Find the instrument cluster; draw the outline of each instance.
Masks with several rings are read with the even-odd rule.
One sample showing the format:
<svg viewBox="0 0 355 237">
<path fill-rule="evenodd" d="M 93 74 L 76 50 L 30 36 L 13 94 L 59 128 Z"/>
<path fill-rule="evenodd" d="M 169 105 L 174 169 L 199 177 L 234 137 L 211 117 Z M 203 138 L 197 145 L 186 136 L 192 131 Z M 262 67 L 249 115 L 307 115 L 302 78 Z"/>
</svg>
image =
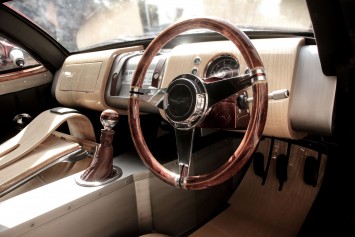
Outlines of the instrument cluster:
<svg viewBox="0 0 355 237">
<path fill-rule="evenodd" d="M 239 75 L 240 67 L 240 65 L 238 59 L 230 55 L 221 55 L 213 60 L 209 63 L 206 70 L 205 75 L 206 78 L 214 77 L 223 78 L 227 78 L 234 77 Z"/>
</svg>

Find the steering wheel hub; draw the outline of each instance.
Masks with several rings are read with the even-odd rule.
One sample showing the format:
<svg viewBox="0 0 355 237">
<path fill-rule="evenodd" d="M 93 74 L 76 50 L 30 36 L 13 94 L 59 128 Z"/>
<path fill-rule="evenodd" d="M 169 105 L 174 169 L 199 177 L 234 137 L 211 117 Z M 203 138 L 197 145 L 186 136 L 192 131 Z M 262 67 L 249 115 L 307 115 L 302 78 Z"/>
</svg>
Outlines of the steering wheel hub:
<svg viewBox="0 0 355 237">
<path fill-rule="evenodd" d="M 173 126 L 177 128 L 190 128 L 197 125 L 202 119 L 205 115 L 207 110 L 206 95 L 205 89 L 199 78 L 191 74 L 185 74 L 179 76 L 172 81 L 168 87 L 166 96 L 164 102 L 165 113 L 168 119 Z"/>
</svg>

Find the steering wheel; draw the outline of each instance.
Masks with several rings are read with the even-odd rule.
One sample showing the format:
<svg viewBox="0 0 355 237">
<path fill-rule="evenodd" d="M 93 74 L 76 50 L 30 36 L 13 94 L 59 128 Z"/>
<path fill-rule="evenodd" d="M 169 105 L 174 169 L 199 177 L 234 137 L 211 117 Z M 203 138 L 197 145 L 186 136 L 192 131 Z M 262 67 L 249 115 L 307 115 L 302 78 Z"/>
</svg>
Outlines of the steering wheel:
<svg viewBox="0 0 355 237">
<path fill-rule="evenodd" d="M 268 89 L 263 64 L 255 48 L 249 38 L 235 26 L 225 20 L 214 18 L 192 18 L 172 25 L 160 33 L 149 45 L 144 52 L 133 76 L 131 87 L 131 95 L 129 99 L 128 114 L 130 131 L 137 151 L 144 164 L 158 177 L 165 182 L 173 186 L 184 189 L 195 190 L 203 189 L 221 184 L 236 174 L 248 161 L 259 143 L 266 121 L 268 102 Z M 203 28 L 220 33 L 235 44 L 245 59 L 246 65 L 250 68 L 249 73 L 240 76 L 224 79 L 214 77 L 201 79 L 191 74 L 183 74 L 173 79 L 167 88 L 163 90 L 165 92 L 163 101 L 158 107 L 162 110 L 170 124 L 174 127 L 176 140 L 179 170 L 178 174 L 170 171 L 157 161 L 150 151 L 143 137 L 140 124 L 140 96 L 143 92 L 142 87 L 145 75 L 150 64 L 155 56 L 163 47 L 167 43 L 178 35 L 188 30 Z M 252 86 L 253 101 L 250 120 L 242 140 L 234 154 L 222 165 L 210 173 L 194 176 L 189 174 L 189 170 L 195 129 L 204 119 L 212 106 L 241 90 Z"/>
</svg>

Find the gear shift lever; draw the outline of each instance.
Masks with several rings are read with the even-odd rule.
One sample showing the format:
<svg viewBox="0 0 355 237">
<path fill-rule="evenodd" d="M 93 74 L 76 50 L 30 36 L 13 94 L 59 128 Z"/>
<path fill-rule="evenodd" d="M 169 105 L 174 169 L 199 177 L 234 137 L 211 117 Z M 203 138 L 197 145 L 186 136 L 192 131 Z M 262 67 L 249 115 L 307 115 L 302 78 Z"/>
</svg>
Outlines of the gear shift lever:
<svg viewBox="0 0 355 237">
<path fill-rule="evenodd" d="M 83 186 L 96 186 L 107 183 L 107 182 L 119 177 L 122 173 L 121 169 L 113 166 L 113 149 L 112 144 L 113 136 L 115 132 L 112 129 L 118 121 L 119 116 L 117 112 L 111 109 L 107 109 L 101 113 L 100 120 L 104 128 L 101 129 L 100 144 L 96 150 L 92 161 L 88 168 L 84 171 L 80 177 L 81 181 L 77 180 L 77 184 L 78 183 Z"/>
</svg>

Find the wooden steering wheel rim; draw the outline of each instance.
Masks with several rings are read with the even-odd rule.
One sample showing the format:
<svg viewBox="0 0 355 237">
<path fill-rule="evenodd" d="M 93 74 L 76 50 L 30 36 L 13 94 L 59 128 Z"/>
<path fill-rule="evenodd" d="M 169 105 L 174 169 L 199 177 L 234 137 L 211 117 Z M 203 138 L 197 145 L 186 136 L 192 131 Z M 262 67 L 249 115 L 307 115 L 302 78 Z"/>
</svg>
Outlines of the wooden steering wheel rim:
<svg viewBox="0 0 355 237">
<path fill-rule="evenodd" d="M 240 171 L 252 155 L 260 140 L 265 125 L 267 113 L 268 99 L 268 89 L 266 80 L 261 80 L 252 84 L 253 100 L 251 115 L 245 134 L 239 146 L 232 156 L 221 166 L 211 173 L 195 176 L 188 176 L 184 178 L 183 182 L 179 184 L 180 175 L 173 172 L 167 169 L 157 161 L 151 153 L 145 141 L 141 130 L 139 114 L 139 97 L 137 93 L 132 93 L 129 99 L 128 112 L 129 125 L 133 141 L 140 157 L 145 164 L 155 175 L 168 184 L 185 189 L 196 190 L 208 188 L 222 183 L 230 178 Z M 192 18 L 175 24 L 162 31 L 148 46 L 138 64 L 131 83 L 131 90 L 137 92 L 142 87 L 145 75 L 151 62 L 155 56 L 162 48 L 167 43 L 178 35 L 189 30 L 203 28 L 218 32 L 223 35 L 235 44 L 241 53 L 247 65 L 251 69 L 263 69 L 263 64 L 255 48 L 248 37 L 234 25 L 221 19 L 213 18 Z"/>
</svg>

